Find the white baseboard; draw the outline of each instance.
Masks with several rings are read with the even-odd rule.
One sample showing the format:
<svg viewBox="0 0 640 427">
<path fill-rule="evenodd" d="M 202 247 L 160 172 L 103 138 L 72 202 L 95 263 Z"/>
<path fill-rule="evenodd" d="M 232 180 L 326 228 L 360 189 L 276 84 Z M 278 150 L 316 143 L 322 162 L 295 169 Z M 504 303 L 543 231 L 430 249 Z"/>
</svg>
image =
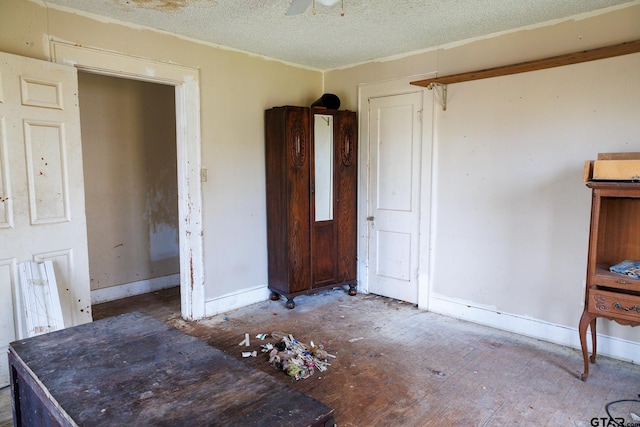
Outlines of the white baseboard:
<svg viewBox="0 0 640 427">
<path fill-rule="evenodd" d="M 91 291 L 91 304 L 97 304 L 107 302 L 133 296 L 152 292 L 180 285 L 180 273 L 166 276 L 118 285 Z"/>
<path fill-rule="evenodd" d="M 205 317 L 207 317 L 222 313 L 234 309 L 243 307 L 269 299 L 270 292 L 266 286 L 261 286 L 233 293 L 227 294 L 217 298 L 206 301 L 205 310 Z"/>
<path fill-rule="evenodd" d="M 429 302 L 429 311 L 503 330 L 573 348 L 580 349 L 579 337 L 576 324 L 574 328 L 512 314 L 496 311 L 489 308 L 475 306 L 466 302 L 435 295 L 431 295 Z M 597 334 L 597 354 L 633 363 L 640 363 L 640 343 L 610 336 Z M 588 332 L 588 339 L 590 347 L 590 332 Z"/>
</svg>

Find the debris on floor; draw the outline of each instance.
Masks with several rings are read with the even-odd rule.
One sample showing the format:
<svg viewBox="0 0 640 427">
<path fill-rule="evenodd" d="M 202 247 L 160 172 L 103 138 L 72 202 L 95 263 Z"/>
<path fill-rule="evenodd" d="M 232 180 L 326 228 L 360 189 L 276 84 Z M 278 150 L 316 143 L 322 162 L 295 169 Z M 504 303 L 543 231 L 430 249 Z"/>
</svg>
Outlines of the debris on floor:
<svg viewBox="0 0 640 427">
<path fill-rule="evenodd" d="M 444 378 L 446 375 L 445 373 L 437 370 L 432 370 L 432 372 L 436 377 L 440 378 Z"/>
<path fill-rule="evenodd" d="M 286 334 L 278 332 L 272 332 L 271 337 L 278 340 L 275 344 L 269 343 L 262 345 L 262 352 L 267 353 L 269 357 L 269 363 L 278 369 L 283 371 L 288 375 L 298 380 L 308 378 L 314 374 L 316 369 L 321 372 L 325 372 L 330 364 L 328 359 L 337 357 L 327 352 L 322 344 L 318 345 L 311 341 L 309 345 L 299 341 L 290 334 Z"/>
<path fill-rule="evenodd" d="M 237 345 L 242 346 L 250 346 L 250 341 L 249 334 L 247 333 L 245 333 L 245 338 Z"/>
</svg>

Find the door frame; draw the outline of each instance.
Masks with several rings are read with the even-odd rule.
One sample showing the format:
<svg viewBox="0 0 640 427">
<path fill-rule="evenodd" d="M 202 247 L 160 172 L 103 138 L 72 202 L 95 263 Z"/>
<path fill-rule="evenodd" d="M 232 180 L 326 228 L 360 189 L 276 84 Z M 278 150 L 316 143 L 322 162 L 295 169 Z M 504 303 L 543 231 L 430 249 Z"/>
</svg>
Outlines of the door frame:
<svg viewBox="0 0 640 427">
<path fill-rule="evenodd" d="M 200 106 L 199 69 L 196 68 L 161 62 L 98 49 L 79 46 L 55 40 L 51 40 L 52 61 L 76 67 L 80 71 L 116 77 L 175 86 L 176 136 L 178 187 L 178 201 L 181 307 L 182 317 L 187 320 L 196 320 L 205 317 L 205 297 L 202 220 L 201 163 Z"/>
<path fill-rule="evenodd" d="M 368 204 L 372 190 L 369 186 L 370 171 L 369 104 L 369 98 L 399 95 L 416 92 L 423 92 L 422 117 L 420 191 L 418 277 L 418 308 L 428 309 L 430 288 L 431 252 L 432 225 L 434 221 L 432 217 L 432 205 L 433 179 L 435 169 L 434 158 L 435 100 L 432 91 L 411 85 L 411 81 L 420 80 L 435 77 L 435 72 L 426 74 L 409 76 L 386 81 L 358 84 L 359 142 L 358 213 L 358 281 L 361 291 L 368 292 L 369 278 L 369 267 L 368 262 L 370 237 L 367 217 L 369 216 Z"/>
</svg>

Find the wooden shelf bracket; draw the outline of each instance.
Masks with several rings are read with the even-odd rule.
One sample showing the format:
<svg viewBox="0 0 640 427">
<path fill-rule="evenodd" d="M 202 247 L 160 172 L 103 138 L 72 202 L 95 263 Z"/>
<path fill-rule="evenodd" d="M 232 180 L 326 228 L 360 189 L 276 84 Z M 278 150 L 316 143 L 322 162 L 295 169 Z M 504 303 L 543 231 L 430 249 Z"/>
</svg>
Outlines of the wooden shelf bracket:
<svg viewBox="0 0 640 427">
<path fill-rule="evenodd" d="M 447 86 L 448 85 L 435 82 L 433 82 L 428 85 L 427 84 L 427 89 L 431 90 L 435 90 L 440 100 L 442 105 L 443 111 L 446 111 L 447 105 Z"/>
</svg>

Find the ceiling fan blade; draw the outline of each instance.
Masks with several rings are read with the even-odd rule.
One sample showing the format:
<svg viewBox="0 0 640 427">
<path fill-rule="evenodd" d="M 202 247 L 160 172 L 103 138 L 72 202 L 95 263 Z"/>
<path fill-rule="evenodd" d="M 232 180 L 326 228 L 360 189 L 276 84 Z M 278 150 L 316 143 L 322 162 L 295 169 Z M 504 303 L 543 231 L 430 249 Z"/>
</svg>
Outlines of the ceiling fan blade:
<svg viewBox="0 0 640 427">
<path fill-rule="evenodd" d="M 304 13 L 312 2 L 312 0 L 293 0 L 291 4 L 286 13 L 286 15 L 296 15 Z"/>
</svg>

